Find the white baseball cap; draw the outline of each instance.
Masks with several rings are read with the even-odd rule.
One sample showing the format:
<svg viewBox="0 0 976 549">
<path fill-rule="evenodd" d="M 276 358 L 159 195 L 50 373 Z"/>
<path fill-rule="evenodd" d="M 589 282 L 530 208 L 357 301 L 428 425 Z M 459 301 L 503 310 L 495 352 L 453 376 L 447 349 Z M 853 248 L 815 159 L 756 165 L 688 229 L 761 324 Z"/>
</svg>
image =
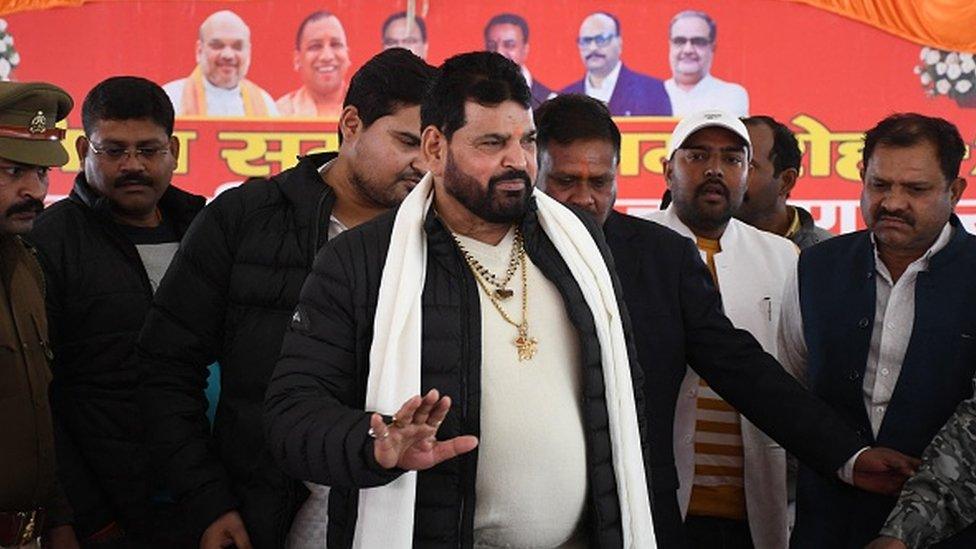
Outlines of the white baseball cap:
<svg viewBox="0 0 976 549">
<path fill-rule="evenodd" d="M 720 110 L 704 110 L 692 114 L 682 119 L 674 128 L 668 148 L 668 159 L 671 159 L 675 151 L 681 147 L 686 139 L 699 130 L 709 127 L 719 127 L 727 129 L 741 137 L 746 143 L 750 159 L 752 154 L 752 147 L 747 128 L 740 119 L 727 112 Z"/>
</svg>

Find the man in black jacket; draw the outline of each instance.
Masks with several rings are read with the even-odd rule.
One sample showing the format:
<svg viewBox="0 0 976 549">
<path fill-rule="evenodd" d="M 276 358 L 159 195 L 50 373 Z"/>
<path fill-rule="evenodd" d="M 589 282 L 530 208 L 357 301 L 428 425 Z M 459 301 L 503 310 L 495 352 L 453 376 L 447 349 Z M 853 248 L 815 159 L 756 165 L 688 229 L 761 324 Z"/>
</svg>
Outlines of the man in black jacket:
<svg viewBox="0 0 976 549">
<path fill-rule="evenodd" d="M 419 102 L 435 70 L 405 50 L 392 48 L 371 59 L 352 78 L 339 123 L 340 152 L 302 157 L 296 167 L 267 180 L 253 180 L 220 195 L 205 209 L 190 228 L 167 276 L 161 285 L 139 341 L 139 357 L 145 376 L 142 399 L 154 457 L 159 459 L 169 487 L 185 509 L 190 525 L 204 549 L 235 543 L 238 547 L 282 547 L 296 511 L 308 492 L 279 471 L 264 448 L 260 417 L 265 389 L 280 348 L 281 338 L 317 250 L 330 238 L 396 205 L 421 178 Z M 221 393 L 212 434 L 206 415 L 207 402 L 204 393 L 208 365 L 217 360 L 221 368 Z"/>
<path fill-rule="evenodd" d="M 612 209 L 616 198 L 616 172 L 620 151 L 620 134 L 604 105 L 584 95 L 563 95 L 544 104 L 536 113 L 539 141 L 540 185 L 550 196 L 589 211 L 603 226 L 632 319 L 639 359 L 644 368 L 655 529 L 660 547 L 680 547 L 686 545 L 676 494 L 678 479 L 675 467 L 673 428 L 676 402 L 687 364 L 748 419 L 822 474 L 832 475 L 866 443 L 820 400 L 804 390 L 748 332 L 735 329 L 722 312 L 720 297 L 695 245 L 687 238 L 656 223 L 618 213 Z M 855 484 L 866 490 L 896 493 L 904 477 L 897 472 L 876 482 L 869 473 L 912 463 L 892 451 L 877 449 L 861 454 L 860 475 L 855 475 Z"/>
<path fill-rule="evenodd" d="M 61 429 L 56 436 L 60 477 L 75 513 L 75 529 L 83 546 L 116 539 L 116 544 L 148 545 L 153 515 L 163 509 L 150 507 L 151 477 L 143 429 L 135 397 L 139 378 L 134 358 L 135 343 L 156 289 L 192 219 L 204 207 L 204 199 L 170 185 L 179 152 L 179 142 L 173 135 L 174 115 L 171 103 L 159 85 L 138 77 L 114 77 L 100 83 L 89 92 L 81 109 L 85 134 L 74 143 L 84 169 L 76 178 L 71 194 L 42 213 L 29 237 L 38 250 L 47 281 L 47 309 L 54 356 L 51 395 L 54 414 Z"/>
<path fill-rule="evenodd" d="M 267 394 L 266 424 L 271 451 L 290 475 L 330 485 L 328 547 L 366 546 L 462 547 L 651 546 L 653 540 L 644 464 L 641 382 L 617 285 L 608 268 L 609 253 L 593 221 L 533 192 L 536 164 L 530 92 L 516 64 L 495 53 L 475 52 L 447 59 L 422 107 L 423 151 L 431 170 L 395 214 L 390 213 L 345 234 L 320 252 L 298 304 Z M 394 413 L 389 424 L 377 412 Z"/>
</svg>

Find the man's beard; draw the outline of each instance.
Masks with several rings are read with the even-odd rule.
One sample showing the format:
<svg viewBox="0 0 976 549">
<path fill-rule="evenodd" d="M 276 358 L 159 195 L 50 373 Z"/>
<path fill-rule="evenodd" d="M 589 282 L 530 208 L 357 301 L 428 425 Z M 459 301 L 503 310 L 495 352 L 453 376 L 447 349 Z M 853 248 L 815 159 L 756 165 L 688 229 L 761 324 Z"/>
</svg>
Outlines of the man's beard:
<svg viewBox="0 0 976 549">
<path fill-rule="evenodd" d="M 448 152 L 444 176 L 444 184 L 446 191 L 471 212 L 489 223 L 513 223 L 521 220 L 527 211 L 533 185 L 530 175 L 524 170 L 508 170 L 489 179 L 487 188 L 483 188 L 478 180 L 459 169 L 454 161 L 452 153 Z M 524 188 L 519 191 L 497 190 L 498 182 L 520 180 L 524 181 Z"/>
<path fill-rule="evenodd" d="M 725 183 L 714 178 L 698 186 L 689 200 L 675 199 L 672 204 L 677 210 L 681 219 L 689 228 L 710 231 L 716 230 L 726 226 L 737 206 L 733 204 L 730 191 Z M 720 189 L 726 198 L 726 207 L 721 210 L 705 210 L 698 205 L 699 197 L 708 189 Z"/>
<path fill-rule="evenodd" d="M 404 197 L 399 196 L 397 184 L 405 180 L 419 181 L 424 174 L 409 167 L 397 175 L 393 182 L 385 184 L 378 183 L 362 175 L 354 168 L 350 177 L 350 183 L 361 195 L 378 207 L 390 209 L 399 206 Z"/>
</svg>

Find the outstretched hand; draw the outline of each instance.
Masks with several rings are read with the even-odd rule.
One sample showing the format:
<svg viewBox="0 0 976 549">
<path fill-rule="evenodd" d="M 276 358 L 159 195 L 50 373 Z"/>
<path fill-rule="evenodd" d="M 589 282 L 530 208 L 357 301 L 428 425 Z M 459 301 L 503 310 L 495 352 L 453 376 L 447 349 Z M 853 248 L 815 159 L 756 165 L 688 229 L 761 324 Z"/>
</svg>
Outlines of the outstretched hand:
<svg viewBox="0 0 976 549">
<path fill-rule="evenodd" d="M 920 460 L 891 449 L 880 447 L 875 447 L 862 452 L 854 464 L 853 477 L 853 483 L 857 487 L 870 492 L 891 496 L 897 496 L 906 480 L 913 476 L 921 462 Z"/>
<path fill-rule="evenodd" d="M 370 434 L 375 438 L 374 455 L 378 464 L 387 469 L 396 467 L 406 470 L 424 470 L 474 449 L 478 443 L 478 438 L 468 435 L 441 441 L 436 440 L 436 434 L 451 405 L 451 399 L 447 396 L 441 397 L 436 389 L 431 389 L 425 396 L 416 395 L 405 402 L 394 416 L 394 421 L 388 426 L 379 414 L 373 414 L 370 420 Z"/>
<path fill-rule="evenodd" d="M 907 545 L 899 539 L 884 536 L 876 539 L 868 545 L 867 545 L 865 549 L 907 549 Z"/>
</svg>

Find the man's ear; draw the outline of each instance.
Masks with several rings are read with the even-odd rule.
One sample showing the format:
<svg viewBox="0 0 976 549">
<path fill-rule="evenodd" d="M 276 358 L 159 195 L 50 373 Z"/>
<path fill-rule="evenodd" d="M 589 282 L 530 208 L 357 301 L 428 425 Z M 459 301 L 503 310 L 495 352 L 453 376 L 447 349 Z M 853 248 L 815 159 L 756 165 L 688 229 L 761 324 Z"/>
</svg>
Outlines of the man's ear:
<svg viewBox="0 0 976 549">
<path fill-rule="evenodd" d="M 953 206 L 957 204 L 967 186 L 967 182 L 963 177 L 959 177 L 950 183 L 949 187 Z"/>
<path fill-rule="evenodd" d="M 423 131 L 421 137 L 421 151 L 423 159 L 430 171 L 437 177 L 442 177 L 446 166 L 449 144 L 445 135 L 437 128 L 433 125 L 428 125 Z"/>
<path fill-rule="evenodd" d="M 75 145 L 75 149 L 77 153 L 79 160 L 82 165 L 82 171 L 83 167 L 89 146 L 89 142 L 88 138 L 84 135 L 80 135 L 76 138 Z"/>
<path fill-rule="evenodd" d="M 671 161 L 665 158 L 661 158 L 661 162 L 663 169 L 663 173 L 666 184 L 668 189 L 671 190 L 671 181 L 672 177 L 673 165 Z"/>
<path fill-rule="evenodd" d="M 171 136 L 169 142 L 170 149 L 170 153 L 173 157 L 174 163 L 178 162 L 180 151 L 180 144 L 179 139 L 175 136 Z"/>
<path fill-rule="evenodd" d="M 354 141 L 356 137 L 363 129 L 363 125 L 358 113 L 358 109 L 352 105 L 344 107 L 340 115 L 338 128 L 341 134 L 343 143 Z"/>
<path fill-rule="evenodd" d="M 866 167 L 862 159 L 857 162 L 857 167 L 859 174 L 859 176 L 862 182 L 866 179 L 865 178 Z"/>
<path fill-rule="evenodd" d="M 778 177 L 780 186 L 779 189 L 779 196 L 784 199 L 788 198 L 796 183 L 798 178 L 798 173 L 796 169 L 792 168 L 787 168 L 782 171 Z"/>
</svg>

